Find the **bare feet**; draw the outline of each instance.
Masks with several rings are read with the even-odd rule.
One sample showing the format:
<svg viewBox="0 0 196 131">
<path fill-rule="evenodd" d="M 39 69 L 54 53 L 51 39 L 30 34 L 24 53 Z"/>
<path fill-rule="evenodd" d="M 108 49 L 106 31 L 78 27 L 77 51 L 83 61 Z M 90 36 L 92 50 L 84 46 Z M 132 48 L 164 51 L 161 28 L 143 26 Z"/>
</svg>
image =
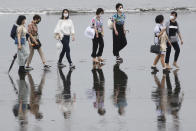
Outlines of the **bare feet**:
<svg viewBox="0 0 196 131">
<path fill-rule="evenodd" d="M 99 63 L 99 61 L 95 58 L 93 58 L 93 63 Z"/>
<path fill-rule="evenodd" d="M 180 69 L 180 67 L 176 64 L 178 63 L 174 62 L 173 65 L 176 69 Z"/>
<path fill-rule="evenodd" d="M 168 64 L 166 64 L 166 68 L 168 69 L 172 69 L 172 67 Z"/>
</svg>

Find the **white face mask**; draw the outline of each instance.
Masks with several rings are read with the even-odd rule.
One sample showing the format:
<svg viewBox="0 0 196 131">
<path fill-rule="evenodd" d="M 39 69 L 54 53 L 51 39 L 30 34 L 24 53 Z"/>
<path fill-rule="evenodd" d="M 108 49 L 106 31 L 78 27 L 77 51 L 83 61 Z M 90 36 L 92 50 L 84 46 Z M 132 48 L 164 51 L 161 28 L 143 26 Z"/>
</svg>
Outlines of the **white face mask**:
<svg viewBox="0 0 196 131">
<path fill-rule="evenodd" d="M 64 13 L 64 17 L 68 18 L 66 17 L 68 17 L 68 13 Z"/>
<path fill-rule="evenodd" d="M 174 20 L 175 18 L 175 17 L 171 15 L 170 18 L 170 20 Z"/>
<path fill-rule="evenodd" d="M 118 10 L 122 13 L 124 10 L 125 9 L 121 8 Z"/>
</svg>

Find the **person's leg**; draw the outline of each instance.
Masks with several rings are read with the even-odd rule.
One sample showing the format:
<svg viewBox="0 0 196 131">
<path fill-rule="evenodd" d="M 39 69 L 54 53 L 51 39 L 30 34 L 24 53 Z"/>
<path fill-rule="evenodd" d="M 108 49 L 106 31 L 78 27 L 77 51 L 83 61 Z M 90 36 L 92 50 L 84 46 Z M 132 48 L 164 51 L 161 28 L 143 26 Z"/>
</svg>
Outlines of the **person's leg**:
<svg viewBox="0 0 196 131">
<path fill-rule="evenodd" d="M 119 49 L 119 53 L 127 44 L 127 40 L 126 37 L 124 33 L 124 31 L 122 31 L 119 37 L 120 37 L 120 43 L 118 51 Z"/>
<path fill-rule="evenodd" d="M 170 47 L 169 43 L 167 43 L 167 47 L 166 54 L 165 61 L 167 68 L 172 68 L 169 66 L 169 62 L 171 51 L 171 45 Z"/>
<path fill-rule="evenodd" d="M 160 55 L 157 55 L 154 60 L 153 65 L 155 68 L 160 58 Z"/>
<path fill-rule="evenodd" d="M 31 47 L 29 47 L 30 52 L 29 56 L 27 60 L 27 67 L 29 67 L 31 63 L 34 53 L 34 49 Z"/>
<path fill-rule="evenodd" d="M 70 48 L 69 44 L 70 40 L 70 36 L 66 36 L 65 43 L 65 47 L 66 57 L 70 65 L 72 64 L 70 53 Z"/>
<path fill-rule="evenodd" d="M 163 54 L 161 54 L 161 63 L 164 70 L 165 68 L 165 55 Z"/>
<path fill-rule="evenodd" d="M 98 42 L 98 38 L 96 38 L 96 35 L 92 41 L 93 42 L 92 53 L 91 55 L 93 59 L 93 62 L 98 62 L 96 59 L 97 54 Z"/>
<path fill-rule="evenodd" d="M 100 62 L 101 61 L 102 63 L 103 59 L 101 57 L 103 52 L 104 46 L 104 41 L 102 35 L 99 39 L 99 50 L 97 55 Z"/>
<path fill-rule="evenodd" d="M 24 73 L 26 73 L 26 71 L 24 67 L 25 67 L 25 63 L 27 58 L 28 58 L 28 54 L 26 50 L 25 45 L 22 45 L 22 48 L 20 50 L 19 49 L 17 53 L 19 66 L 19 72 Z"/>
<path fill-rule="evenodd" d="M 180 53 L 180 48 L 178 42 L 176 42 L 171 44 L 173 45 L 175 51 L 174 60 L 174 61 L 173 65 L 178 68 L 180 67 L 177 65 L 177 61 Z"/>
<path fill-rule="evenodd" d="M 118 36 L 115 35 L 114 30 L 113 33 L 113 55 L 117 57 L 118 55 L 119 57 L 118 44 Z"/>
<path fill-rule="evenodd" d="M 63 48 L 60 54 L 58 62 L 59 64 L 62 63 L 62 60 L 65 54 L 66 50 L 66 44 L 65 37 L 63 37 L 62 41 L 61 41 L 63 45 Z"/>
<path fill-rule="evenodd" d="M 153 71 L 154 72 L 158 72 L 159 71 L 156 66 L 160 58 L 160 55 L 157 55 L 154 60 L 153 65 L 152 64 L 151 68 Z"/>
<path fill-rule="evenodd" d="M 38 50 L 38 52 L 41 58 L 43 64 L 44 64 L 45 66 L 46 62 L 41 46 Z"/>
</svg>

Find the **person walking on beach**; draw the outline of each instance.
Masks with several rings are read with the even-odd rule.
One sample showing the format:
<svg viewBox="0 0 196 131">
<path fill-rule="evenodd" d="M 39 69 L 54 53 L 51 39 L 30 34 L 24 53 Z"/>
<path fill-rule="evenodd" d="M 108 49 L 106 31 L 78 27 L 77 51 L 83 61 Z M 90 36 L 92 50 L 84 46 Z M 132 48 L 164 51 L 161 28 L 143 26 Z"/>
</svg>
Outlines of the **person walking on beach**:
<svg viewBox="0 0 196 131">
<path fill-rule="evenodd" d="M 92 26 L 95 30 L 95 36 L 93 40 L 92 39 L 93 45 L 93 50 L 91 55 L 93 59 L 93 62 L 96 63 L 102 63 L 103 61 L 103 59 L 101 57 L 103 52 L 104 44 L 103 35 L 104 37 L 103 25 L 103 21 L 101 15 L 104 14 L 104 10 L 102 8 L 98 8 L 96 12 L 96 16 L 94 18 L 93 16 L 92 22 Z M 99 46 L 99 50 L 98 48 Z M 98 49 L 98 53 L 97 51 Z"/>
<path fill-rule="evenodd" d="M 113 15 L 113 54 L 116 58 L 117 63 L 118 62 L 121 62 L 122 64 L 123 60 L 120 56 L 119 52 L 127 45 L 126 35 L 125 26 L 125 14 L 123 12 L 123 5 L 121 3 L 117 3 L 119 4 L 116 4 L 116 7 L 117 13 Z"/>
<path fill-rule="evenodd" d="M 166 29 L 163 25 L 164 20 L 164 16 L 162 15 L 158 15 L 157 17 L 156 15 L 155 22 L 157 23 L 154 30 L 154 40 L 155 44 L 160 44 L 160 46 L 161 54 L 157 54 L 157 55 L 155 59 L 151 68 L 152 69 L 154 70 L 152 71 L 158 72 L 158 70 L 156 66 L 159 60 L 160 59 L 161 59 L 161 63 L 163 68 L 163 73 L 169 73 L 169 70 L 166 68 L 165 63 L 165 58 L 164 60 L 165 56 L 166 49 L 167 47 L 166 42 L 167 40 L 169 44 L 167 45 L 170 46 L 171 46 L 171 42 L 170 42 L 166 33 Z"/>
<path fill-rule="evenodd" d="M 16 36 L 17 34 L 15 41 L 15 45 L 16 43 L 18 48 L 17 52 L 17 56 L 18 60 L 19 68 L 18 72 L 21 73 L 26 73 L 27 71 L 25 69 L 25 64 L 27 60 L 28 56 L 27 50 L 26 47 L 27 43 L 26 45 L 26 39 L 27 29 L 25 28 L 26 18 L 24 15 L 20 15 L 17 20 L 17 22 L 16 22 L 18 26 L 17 29 Z"/>
<path fill-rule="evenodd" d="M 64 9 L 62 13 L 61 19 L 59 20 L 57 24 L 54 32 L 55 34 L 55 38 L 60 41 L 61 41 L 62 45 L 63 43 L 63 48 L 61 53 L 60 54 L 58 62 L 58 67 L 61 67 L 62 68 L 66 66 L 66 65 L 63 64 L 62 61 L 65 54 L 66 52 L 66 56 L 69 63 L 71 69 L 75 68 L 75 66 L 72 62 L 70 54 L 70 45 L 69 47 L 70 40 L 70 36 L 72 36 L 72 41 L 76 40 L 75 39 L 75 34 L 74 25 L 72 21 L 69 17 L 70 16 L 69 11 L 68 9 Z"/>
<path fill-rule="evenodd" d="M 37 23 L 38 25 L 41 21 L 41 17 L 38 15 L 34 15 L 33 20 L 28 26 L 28 32 L 30 36 L 29 45 L 30 52 L 29 57 L 27 61 L 27 64 L 26 69 L 29 70 L 33 70 L 32 66 L 31 68 L 30 65 L 30 64 L 34 54 L 34 51 L 36 48 L 41 58 L 42 62 L 44 66 L 44 69 L 46 69 L 50 68 L 50 66 L 46 64 L 46 62 L 41 46 L 40 40 L 39 39 L 38 30 Z"/>
<path fill-rule="evenodd" d="M 181 34 L 179 28 L 178 22 L 176 21 L 177 17 L 177 12 L 173 11 L 172 13 L 171 11 L 170 20 L 170 21 L 166 23 L 166 31 L 170 41 L 171 41 L 171 43 L 175 51 L 173 66 L 177 68 L 178 70 L 179 68 L 178 64 L 177 66 L 177 61 L 180 53 L 180 49 L 178 41 L 178 37 L 180 38 L 181 44 L 182 46 L 183 44 L 183 42 Z M 169 66 L 169 62 L 171 51 L 171 46 L 168 46 L 167 49 L 165 61 L 166 65 L 167 68 L 171 69 L 170 64 Z M 167 45 L 169 44 L 168 42 Z"/>
</svg>

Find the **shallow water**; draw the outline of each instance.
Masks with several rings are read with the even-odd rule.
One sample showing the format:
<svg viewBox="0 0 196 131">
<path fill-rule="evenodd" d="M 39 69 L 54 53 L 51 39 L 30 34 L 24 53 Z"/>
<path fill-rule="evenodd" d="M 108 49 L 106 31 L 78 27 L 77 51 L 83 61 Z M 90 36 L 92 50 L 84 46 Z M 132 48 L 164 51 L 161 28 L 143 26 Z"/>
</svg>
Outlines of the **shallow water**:
<svg viewBox="0 0 196 131">
<path fill-rule="evenodd" d="M 15 0 L 0 0 L 1 4 L 1 8 L 20 9 L 20 8 L 27 9 L 35 9 L 33 8 L 41 9 L 45 8 L 46 9 L 59 9 L 63 8 L 80 9 L 94 9 L 100 7 L 102 7 L 108 9 L 114 9 L 116 3 L 118 2 L 122 2 L 125 6 L 127 8 L 160 8 L 183 7 L 195 7 L 196 5 L 196 4 L 195 0 L 188 0 L 190 1 L 184 0 L 149 0 L 131 0 L 127 1 L 111 0 L 93 0 L 93 2 L 90 0 L 85 0 L 81 1 L 77 0 L 69 0 L 63 1 L 65 0 L 51 1 L 43 0 L 41 1 L 37 0 L 31 1 L 21 0 L 16 2 Z M 88 5 L 89 6 L 84 6 L 84 5 Z"/>
<path fill-rule="evenodd" d="M 36 69 L 32 71 L 25 78 L 27 84 L 26 88 L 24 83 L 19 87 L 17 82 L 21 82 L 17 73 L 17 66 L 16 62 L 10 74 L 15 85 L 15 89 L 7 73 L 8 67 L 16 50 L 15 46 L 9 36 L 10 29 L 17 16 L 15 15 L 4 15 L 0 16 L 1 23 L 0 28 L 1 39 L 0 58 L 0 85 L 1 89 L 0 96 L 0 130 L 16 131 L 20 130 L 37 131 L 67 130 L 74 131 L 80 130 L 85 131 L 91 130 L 95 131 L 104 130 L 124 131 L 135 130 L 141 130 L 160 131 L 164 130 L 171 131 L 192 131 L 196 128 L 194 119 L 196 106 L 195 105 L 196 98 L 195 95 L 196 90 L 194 86 L 196 60 L 191 57 L 196 55 L 194 51 L 196 47 L 194 40 L 195 36 L 194 32 L 196 28 L 194 25 L 196 20 L 195 13 L 179 14 L 178 22 L 179 21 L 184 40 L 184 44 L 181 49 L 181 53 L 179 61 L 181 68 L 178 72 L 172 72 L 169 76 L 165 76 L 160 72 L 155 76 L 151 74 L 150 66 L 155 55 L 149 53 L 149 48 L 153 39 L 154 17 L 158 14 L 131 14 L 127 15 L 127 28 L 130 32 L 127 36 L 128 44 L 121 54 L 124 59 L 124 63 L 119 66 L 115 64 L 115 60 L 112 55 L 112 39 L 111 30 L 107 29 L 106 24 L 107 19 L 111 14 L 104 15 L 105 31 L 105 46 L 103 55 L 106 60 L 106 64 L 100 70 L 93 70 L 90 54 L 91 54 L 91 40 L 84 37 L 84 31 L 93 15 L 76 15 L 72 16 L 76 30 L 76 41 L 71 43 L 71 52 L 73 60 L 77 68 L 70 73 L 67 67 L 61 71 L 56 68 L 56 62 L 57 58 L 56 51 L 56 42 L 53 37 L 53 31 L 56 23 L 59 16 L 53 15 L 42 15 L 42 21 L 39 26 L 40 32 L 40 37 L 43 44 L 43 49 L 49 64 L 52 65 L 51 71 L 44 72 L 38 55 L 36 52 L 31 65 Z M 19 117 L 15 117 L 13 111 L 14 106 L 19 104 L 21 98 L 22 99 L 23 109 L 26 109 L 26 114 Z M 32 15 L 28 15 L 27 23 L 30 22 Z M 164 14 L 167 19 L 169 14 Z M 25 93 L 27 96 L 21 95 L 17 95 Z M 28 104 L 32 107 L 28 110 Z M 171 61 L 174 59 L 172 54 Z M 66 58 L 65 63 L 67 64 Z"/>
</svg>

